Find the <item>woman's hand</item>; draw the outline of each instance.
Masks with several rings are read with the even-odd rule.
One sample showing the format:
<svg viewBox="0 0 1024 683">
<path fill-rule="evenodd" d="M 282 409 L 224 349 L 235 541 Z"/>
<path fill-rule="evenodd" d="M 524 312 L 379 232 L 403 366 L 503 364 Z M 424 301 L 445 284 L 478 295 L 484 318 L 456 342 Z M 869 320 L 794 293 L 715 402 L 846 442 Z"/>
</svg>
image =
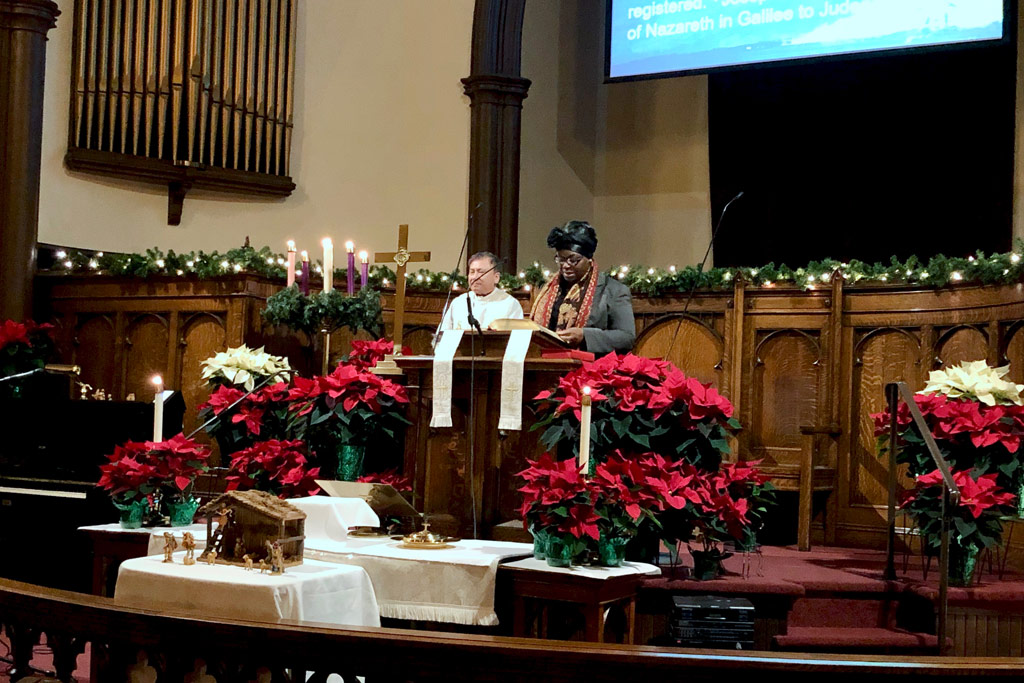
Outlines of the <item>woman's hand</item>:
<svg viewBox="0 0 1024 683">
<path fill-rule="evenodd" d="M 584 342 L 584 332 L 582 328 L 578 327 L 573 327 L 557 332 L 557 335 L 564 341 L 571 346 L 578 347 Z"/>
</svg>

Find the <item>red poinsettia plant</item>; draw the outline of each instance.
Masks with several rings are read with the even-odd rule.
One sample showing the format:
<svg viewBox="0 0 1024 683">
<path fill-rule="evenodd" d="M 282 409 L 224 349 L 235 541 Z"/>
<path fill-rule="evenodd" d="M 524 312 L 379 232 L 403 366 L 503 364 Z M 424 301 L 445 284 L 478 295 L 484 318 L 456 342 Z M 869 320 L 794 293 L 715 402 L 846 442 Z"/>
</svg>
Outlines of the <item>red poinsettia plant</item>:
<svg viewBox="0 0 1024 683">
<path fill-rule="evenodd" d="M 218 386 L 199 408 L 199 419 L 206 424 L 213 417 L 228 411 L 221 419 L 214 421 L 207 426 L 206 431 L 217 439 L 222 455 L 227 456 L 261 441 L 271 439 L 285 440 L 304 438 L 307 424 L 292 408 L 291 385 L 283 381 L 265 387 L 247 397 L 242 389 L 226 385 Z"/>
<path fill-rule="evenodd" d="M 377 483 L 391 486 L 397 491 L 405 496 L 412 493 L 413 489 L 412 479 L 408 476 L 404 476 L 398 473 L 397 468 L 394 468 L 380 472 L 366 474 L 358 478 L 356 482 L 367 483 Z"/>
<path fill-rule="evenodd" d="M 290 409 L 300 416 L 309 416 L 309 426 L 316 434 L 311 433 L 311 438 L 321 437 L 325 432 L 337 442 L 352 445 L 366 445 L 381 434 L 393 440 L 399 429 L 408 422 L 403 415 L 403 406 L 409 402 L 405 387 L 387 378 L 376 375 L 355 365 L 341 364 L 329 375 L 308 379 L 296 377 L 289 393 Z"/>
<path fill-rule="evenodd" d="M 30 320 L 20 323 L 13 320 L 4 320 L 0 325 L 0 377 L 5 377 L 42 367 L 49 356 L 53 353 L 54 347 L 52 336 L 53 325 L 47 324 L 38 324 Z M 7 391 L 12 388 L 0 386 Z"/>
<path fill-rule="evenodd" d="M 1024 387 L 1003 379 L 1010 367 L 991 368 L 983 361 L 973 361 L 930 373 L 928 383 L 923 391 L 914 395 L 914 402 L 962 491 L 961 505 L 956 508 L 950 538 L 954 545 L 964 548 L 983 548 L 1000 542 L 1002 533 L 1000 516 L 1006 513 L 1009 499 L 1016 500 L 1021 514 L 1020 494 L 1024 489 L 1024 470 L 1022 442 L 1024 438 L 1024 406 L 1019 393 Z M 896 415 L 897 463 L 906 465 L 907 476 L 912 479 L 910 493 L 903 493 L 903 505 L 919 524 L 927 548 L 936 549 L 940 543 L 941 489 L 935 463 L 912 419 L 909 406 L 901 401 Z M 873 415 L 879 456 L 889 450 L 891 413 L 887 410 Z M 976 498 L 983 503 L 964 503 Z"/>
<path fill-rule="evenodd" d="M 998 487 L 996 474 L 978 475 L 970 470 L 957 470 L 950 473 L 961 494 L 959 502 L 951 511 L 952 517 L 950 540 L 964 550 L 972 548 L 980 550 L 997 544 L 1002 535 L 1002 517 L 1012 513 L 1017 496 Z M 943 487 L 941 472 L 937 470 L 916 477 L 914 488 L 901 492 L 900 507 L 910 513 L 921 530 L 926 542 L 926 552 L 937 552 L 941 542 L 941 529 L 942 525 L 941 502 Z"/>
<path fill-rule="evenodd" d="M 128 442 L 115 448 L 114 453 L 108 456 L 108 464 L 101 466 L 101 477 L 97 485 L 108 491 L 115 502 L 124 504 L 151 497 L 157 493 L 172 498 L 189 499 L 197 476 L 208 469 L 209 449 L 179 433 L 170 439 L 159 442 Z"/>
<path fill-rule="evenodd" d="M 392 354 L 394 349 L 394 344 L 390 339 L 382 338 L 374 341 L 358 340 L 351 341 L 351 352 L 344 361 L 348 364 L 353 365 L 362 370 L 368 370 L 374 366 L 387 355 Z M 407 346 L 402 346 L 402 355 L 411 355 L 411 348 Z"/>
<path fill-rule="evenodd" d="M 733 416 L 733 405 L 710 385 L 687 376 L 670 362 L 629 354 L 623 355 L 609 354 L 562 377 L 557 387 L 542 392 L 535 397 L 540 418 L 535 428 L 543 430 L 542 443 L 563 458 L 578 457 L 581 404 L 585 386 L 590 388 L 592 405 L 591 440 L 593 456 L 599 461 L 612 452 L 634 453 L 655 452 L 672 461 L 682 458 L 703 470 L 714 470 L 730 449 L 729 439 L 740 429 L 740 424 Z"/>
<path fill-rule="evenodd" d="M 228 490 L 248 490 L 255 489 L 270 492 L 281 498 L 294 498 L 314 495 L 320 490 L 315 481 L 320 475 L 320 467 L 309 468 L 305 452 L 305 443 L 297 440 L 292 441 L 273 439 L 257 443 L 251 447 L 237 452 L 231 457 L 230 472 L 226 477 Z"/>
<path fill-rule="evenodd" d="M 527 483 L 518 490 L 524 495 L 521 511 L 525 526 L 535 533 L 541 531 L 547 535 L 559 538 L 569 549 L 568 556 L 575 557 L 588 550 L 587 538 L 597 541 L 600 537 L 598 524 L 599 518 L 594 506 L 594 493 L 574 460 L 558 460 L 546 453 L 519 474 Z"/>
</svg>

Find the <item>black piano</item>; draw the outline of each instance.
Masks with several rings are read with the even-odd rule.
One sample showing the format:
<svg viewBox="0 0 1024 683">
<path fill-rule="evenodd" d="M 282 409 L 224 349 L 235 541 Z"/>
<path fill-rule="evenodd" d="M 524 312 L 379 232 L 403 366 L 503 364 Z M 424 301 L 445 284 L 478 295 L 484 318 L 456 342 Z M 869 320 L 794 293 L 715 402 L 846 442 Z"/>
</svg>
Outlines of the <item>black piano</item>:
<svg viewBox="0 0 1024 683">
<path fill-rule="evenodd" d="M 129 440 L 140 441 L 152 439 L 153 403 L 118 401 L 71 400 L 67 378 L 40 376 L 27 383 L 21 397 L 0 399 L 0 576 L 45 586 L 88 592 L 90 585 L 91 551 L 86 536 L 76 530 L 81 526 L 117 522 L 117 514 L 106 492 L 95 487 L 100 475 L 99 466 L 107 462 L 105 456 L 113 452 L 114 446 Z M 180 433 L 185 406 L 178 393 L 164 405 L 164 437 Z"/>
</svg>

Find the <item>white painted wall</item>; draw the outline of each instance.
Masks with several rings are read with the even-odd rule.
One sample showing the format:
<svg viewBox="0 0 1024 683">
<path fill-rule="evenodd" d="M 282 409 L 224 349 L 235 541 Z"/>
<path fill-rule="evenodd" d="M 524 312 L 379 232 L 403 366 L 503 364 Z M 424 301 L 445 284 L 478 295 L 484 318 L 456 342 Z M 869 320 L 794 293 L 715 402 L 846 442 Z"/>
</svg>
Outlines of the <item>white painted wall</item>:
<svg viewBox="0 0 1024 683">
<path fill-rule="evenodd" d="M 462 94 L 460 78 L 469 75 L 473 0 L 304 0 L 299 4 L 295 102 L 296 120 L 291 170 L 298 189 L 286 200 L 252 201 L 213 195 L 186 197 L 181 226 L 168 227 L 166 189 L 68 172 L 62 162 L 67 143 L 73 0 L 57 0 L 62 14 L 49 37 L 45 91 L 39 239 L 44 242 L 112 251 L 140 251 L 153 246 L 178 250 L 225 249 L 241 245 L 247 234 L 254 246 L 269 245 L 283 252 L 288 237 L 313 252 L 324 235 L 331 235 L 337 245 L 350 238 L 369 250 L 394 250 L 398 223 L 411 224 L 410 247 L 433 250 L 433 268 L 448 269 L 455 261 L 465 227 L 468 182 L 469 100 Z"/>
</svg>

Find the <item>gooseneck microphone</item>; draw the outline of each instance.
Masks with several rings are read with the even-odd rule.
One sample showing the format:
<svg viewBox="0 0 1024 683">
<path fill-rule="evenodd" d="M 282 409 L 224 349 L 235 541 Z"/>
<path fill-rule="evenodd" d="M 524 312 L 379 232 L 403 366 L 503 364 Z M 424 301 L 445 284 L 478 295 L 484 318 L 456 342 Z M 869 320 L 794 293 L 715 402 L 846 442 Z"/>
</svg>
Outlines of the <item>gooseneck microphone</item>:
<svg viewBox="0 0 1024 683">
<path fill-rule="evenodd" d="M 679 315 L 678 321 L 669 345 L 661 360 L 667 360 L 673 348 L 697 286 L 698 286 L 703 269 L 709 256 L 725 215 L 730 205 L 744 195 L 744 191 L 740 191 L 725 204 L 719 217 L 717 224 L 714 229 L 704 256 L 698 267 L 696 275 L 690 288 L 682 311 Z"/>
</svg>

